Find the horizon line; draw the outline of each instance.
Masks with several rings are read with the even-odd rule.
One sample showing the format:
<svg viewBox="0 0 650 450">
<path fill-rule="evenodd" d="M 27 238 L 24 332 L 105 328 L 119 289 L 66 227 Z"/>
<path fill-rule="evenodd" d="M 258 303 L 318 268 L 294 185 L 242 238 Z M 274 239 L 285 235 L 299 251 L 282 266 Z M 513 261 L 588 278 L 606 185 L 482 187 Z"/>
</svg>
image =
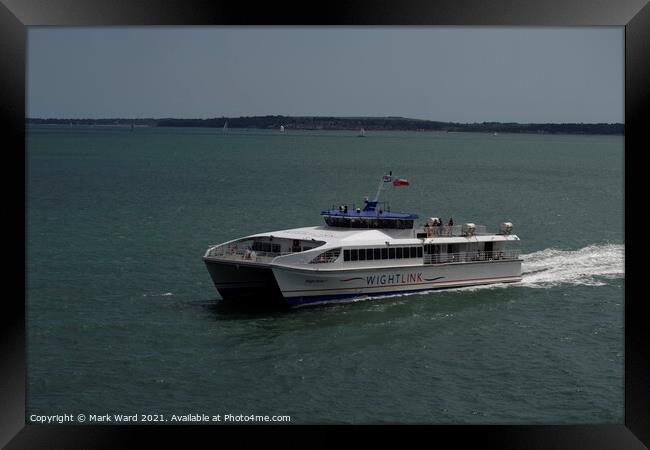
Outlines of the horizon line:
<svg viewBox="0 0 650 450">
<path fill-rule="evenodd" d="M 170 120 L 204 120 L 272 117 L 301 118 L 325 118 L 348 119 L 394 119 L 455 124 L 522 124 L 573 124 L 596 125 L 600 124 L 619 125 L 624 125 L 624 122 L 527 122 L 505 121 L 488 121 L 458 122 L 441 120 L 423 119 L 400 116 L 347 116 L 325 115 L 293 115 L 271 114 L 263 115 L 235 116 L 218 116 L 201 118 L 197 117 L 191 118 L 169 117 L 25 117 L 25 120 Z"/>
</svg>

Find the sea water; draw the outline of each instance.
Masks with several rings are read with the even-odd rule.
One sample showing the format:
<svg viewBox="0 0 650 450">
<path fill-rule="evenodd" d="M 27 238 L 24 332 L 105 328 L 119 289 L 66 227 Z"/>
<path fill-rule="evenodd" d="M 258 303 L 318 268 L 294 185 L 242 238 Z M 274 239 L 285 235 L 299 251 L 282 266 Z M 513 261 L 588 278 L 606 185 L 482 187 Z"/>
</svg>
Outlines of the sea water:
<svg viewBox="0 0 650 450">
<path fill-rule="evenodd" d="M 367 131 L 363 140 L 354 132 L 211 129 L 30 126 L 27 133 L 26 164 L 27 254 L 27 415 L 142 415 L 146 417 L 218 417 L 290 416 L 290 423 L 483 423 L 623 423 L 624 413 L 624 327 L 623 136 L 591 136 Z M 342 203 L 361 205 L 364 196 L 374 196 L 382 174 L 389 172 L 409 180 L 412 186 L 386 189 L 382 194 L 393 210 L 486 225 L 494 231 L 500 221 L 511 221 L 521 241 L 523 279 L 521 283 L 465 288 L 373 299 L 361 298 L 346 304 L 305 308 L 289 312 L 239 309 L 222 305 L 201 258 L 209 245 L 254 233 L 321 224 L 320 211 Z"/>
</svg>

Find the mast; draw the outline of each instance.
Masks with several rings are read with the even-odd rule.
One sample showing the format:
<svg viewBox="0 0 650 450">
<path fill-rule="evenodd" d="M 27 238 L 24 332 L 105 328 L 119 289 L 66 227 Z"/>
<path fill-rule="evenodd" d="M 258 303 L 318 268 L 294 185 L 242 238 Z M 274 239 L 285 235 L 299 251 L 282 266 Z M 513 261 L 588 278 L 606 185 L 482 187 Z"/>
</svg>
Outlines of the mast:
<svg viewBox="0 0 650 450">
<path fill-rule="evenodd" d="M 383 175 L 380 181 L 377 192 L 373 201 L 374 203 L 378 202 L 379 196 L 384 184 L 384 183 L 392 181 L 392 170 L 391 172 L 390 170 L 389 175 Z"/>
</svg>

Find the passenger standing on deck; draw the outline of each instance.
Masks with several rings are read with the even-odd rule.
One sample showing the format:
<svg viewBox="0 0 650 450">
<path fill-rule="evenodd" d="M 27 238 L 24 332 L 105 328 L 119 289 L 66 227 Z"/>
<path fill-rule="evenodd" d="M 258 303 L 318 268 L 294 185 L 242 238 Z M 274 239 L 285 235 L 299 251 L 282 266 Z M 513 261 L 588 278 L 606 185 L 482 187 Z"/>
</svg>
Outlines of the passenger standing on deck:
<svg viewBox="0 0 650 450">
<path fill-rule="evenodd" d="M 448 224 L 449 227 L 452 227 L 454 225 L 453 218 L 450 217 Z"/>
<path fill-rule="evenodd" d="M 429 222 L 425 223 L 424 230 L 426 234 L 426 237 L 431 237 L 432 235 L 432 230 L 430 227 Z"/>
</svg>

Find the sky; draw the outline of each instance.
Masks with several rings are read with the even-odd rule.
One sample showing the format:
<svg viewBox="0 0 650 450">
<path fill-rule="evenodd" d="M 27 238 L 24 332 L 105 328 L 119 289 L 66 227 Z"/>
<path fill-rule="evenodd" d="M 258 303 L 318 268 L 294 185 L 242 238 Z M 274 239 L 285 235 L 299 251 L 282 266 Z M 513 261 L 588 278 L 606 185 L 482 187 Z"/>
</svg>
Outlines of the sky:
<svg viewBox="0 0 650 450">
<path fill-rule="evenodd" d="M 615 27 L 365 27 L 28 27 L 27 45 L 27 118 L 207 118 L 263 115 L 373 117 L 396 116 L 428 120 L 462 122 L 577 123 L 624 123 L 624 27 Z"/>
</svg>

